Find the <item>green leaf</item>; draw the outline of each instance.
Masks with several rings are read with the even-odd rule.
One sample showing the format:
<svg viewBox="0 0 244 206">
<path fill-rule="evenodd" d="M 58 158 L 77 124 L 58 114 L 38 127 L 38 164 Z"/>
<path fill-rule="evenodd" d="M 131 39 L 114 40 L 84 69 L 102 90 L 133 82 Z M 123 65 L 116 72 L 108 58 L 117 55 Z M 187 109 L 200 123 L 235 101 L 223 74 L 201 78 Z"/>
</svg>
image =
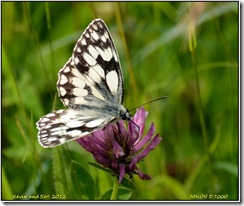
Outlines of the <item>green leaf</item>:
<svg viewBox="0 0 244 206">
<path fill-rule="evenodd" d="M 78 193 L 80 198 L 82 199 L 86 199 L 86 198 L 90 199 L 94 199 L 96 196 L 96 189 L 95 184 L 93 179 L 87 170 L 79 163 L 75 161 L 72 161 L 71 166 L 71 175 L 73 180 L 74 188 Z"/>
<path fill-rule="evenodd" d="M 130 180 L 126 178 L 124 178 L 121 184 L 122 185 L 127 188 L 130 189 L 136 189 L 136 187 L 134 183 Z"/>
<path fill-rule="evenodd" d="M 119 188 L 118 195 L 118 199 L 121 200 L 129 200 L 129 199 L 132 195 L 132 191 L 127 189 L 121 188 Z"/>
<path fill-rule="evenodd" d="M 109 190 L 102 194 L 99 198 L 99 200 L 110 200 L 110 198 L 112 193 L 112 189 Z"/>
<path fill-rule="evenodd" d="M 90 162 L 87 164 L 89 164 L 94 167 L 103 171 L 107 172 L 111 174 L 113 172 L 111 171 L 108 169 L 106 169 L 106 168 L 99 165 L 95 163 Z"/>
</svg>

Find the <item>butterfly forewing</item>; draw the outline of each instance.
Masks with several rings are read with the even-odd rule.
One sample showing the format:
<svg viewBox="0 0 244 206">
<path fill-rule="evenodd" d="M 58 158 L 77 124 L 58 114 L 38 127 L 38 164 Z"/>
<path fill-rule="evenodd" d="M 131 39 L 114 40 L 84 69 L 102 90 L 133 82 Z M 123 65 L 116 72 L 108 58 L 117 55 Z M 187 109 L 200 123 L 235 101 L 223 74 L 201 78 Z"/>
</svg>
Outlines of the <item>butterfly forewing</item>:
<svg viewBox="0 0 244 206">
<path fill-rule="evenodd" d="M 73 105 L 86 105 L 95 99 L 102 101 L 116 102 L 121 105 L 123 98 L 123 77 L 121 71 L 118 55 L 110 34 L 105 24 L 102 20 L 98 19 L 92 22 L 83 33 L 75 46 L 72 56 L 59 73 L 59 80 L 57 85 L 60 97 L 64 104 L 69 107 L 73 107 Z"/>
<path fill-rule="evenodd" d="M 115 121 L 122 117 L 128 116 L 128 113 L 122 105 L 123 99 L 123 78 L 118 55 L 111 36 L 104 22 L 100 19 L 96 19 L 89 25 L 75 45 L 72 56 L 59 72 L 57 86 L 60 98 L 64 104 L 69 109 L 65 110 L 60 110 L 48 114 L 44 116 L 37 122 L 39 143 L 44 147 L 53 147 L 77 139 L 106 126 L 110 122 Z"/>
<path fill-rule="evenodd" d="M 110 33 L 105 24 L 101 19 L 97 19 L 92 22 L 84 32 L 80 39 L 78 41 L 74 49 L 73 55 L 73 59 L 77 68 L 82 71 L 87 70 L 88 75 L 93 78 L 94 81 L 99 84 L 102 80 L 103 81 L 102 85 L 106 87 L 101 89 L 108 89 L 115 99 L 117 101 L 121 104 L 123 100 L 123 78 L 120 65 L 119 58 L 116 48 L 111 37 Z"/>
</svg>

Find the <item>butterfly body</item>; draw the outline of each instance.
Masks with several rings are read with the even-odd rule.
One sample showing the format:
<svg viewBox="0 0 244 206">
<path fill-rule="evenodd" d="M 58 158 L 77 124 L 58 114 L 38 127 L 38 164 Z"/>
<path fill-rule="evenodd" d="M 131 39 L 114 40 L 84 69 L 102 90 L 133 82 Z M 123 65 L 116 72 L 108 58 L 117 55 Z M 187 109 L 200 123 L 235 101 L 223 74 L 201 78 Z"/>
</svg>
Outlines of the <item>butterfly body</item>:
<svg viewBox="0 0 244 206">
<path fill-rule="evenodd" d="M 120 119 L 129 120 L 131 116 L 128 110 L 126 110 L 122 104 L 123 100 L 123 77 L 117 52 L 111 36 L 104 22 L 100 18 L 92 21 L 75 45 L 72 56 L 59 72 L 57 85 L 59 97 L 63 103 L 68 109 L 55 111 L 44 116 L 37 122 L 38 134 L 38 142 L 44 147 L 54 147 L 79 138 L 104 127 L 109 123 L 116 122 Z"/>
</svg>

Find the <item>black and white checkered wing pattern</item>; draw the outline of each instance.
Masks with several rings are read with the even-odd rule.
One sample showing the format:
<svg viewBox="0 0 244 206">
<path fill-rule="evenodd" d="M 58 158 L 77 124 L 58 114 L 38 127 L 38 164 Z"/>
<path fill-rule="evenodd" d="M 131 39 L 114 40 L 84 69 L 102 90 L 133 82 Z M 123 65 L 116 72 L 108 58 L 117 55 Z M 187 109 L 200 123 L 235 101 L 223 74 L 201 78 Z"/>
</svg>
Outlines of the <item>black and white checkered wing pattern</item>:
<svg viewBox="0 0 244 206">
<path fill-rule="evenodd" d="M 104 22 L 100 19 L 95 19 L 85 30 L 76 44 L 71 57 L 60 71 L 58 75 L 59 77 L 57 85 L 59 96 L 63 103 L 69 109 L 65 110 L 60 110 L 48 114 L 42 117 L 37 123 L 39 143 L 44 147 L 53 147 L 77 139 L 106 126 L 110 122 L 116 121 L 121 118 L 129 118 L 129 114 L 126 109 L 122 106 L 123 98 L 123 78 L 118 55 L 111 36 Z"/>
<path fill-rule="evenodd" d="M 37 123 L 37 128 L 39 129 L 38 136 L 38 140 L 41 145 L 46 148 L 53 147 L 60 145 L 84 136 L 100 128 L 102 128 L 112 121 L 113 121 L 113 117 L 111 117 L 104 115 L 99 115 L 95 113 L 89 116 L 84 116 L 84 112 L 83 112 L 70 109 L 66 110 L 59 110 L 48 114 L 42 117 Z"/>
<path fill-rule="evenodd" d="M 100 18 L 92 22 L 87 28 L 76 43 L 72 56 L 59 73 L 59 79 L 57 85 L 60 97 L 62 101 L 67 107 L 74 108 L 80 107 L 82 105 L 90 105 L 95 100 L 105 102 L 116 102 L 121 105 L 123 98 L 123 78 L 118 55 L 111 36 L 105 24 Z"/>
</svg>

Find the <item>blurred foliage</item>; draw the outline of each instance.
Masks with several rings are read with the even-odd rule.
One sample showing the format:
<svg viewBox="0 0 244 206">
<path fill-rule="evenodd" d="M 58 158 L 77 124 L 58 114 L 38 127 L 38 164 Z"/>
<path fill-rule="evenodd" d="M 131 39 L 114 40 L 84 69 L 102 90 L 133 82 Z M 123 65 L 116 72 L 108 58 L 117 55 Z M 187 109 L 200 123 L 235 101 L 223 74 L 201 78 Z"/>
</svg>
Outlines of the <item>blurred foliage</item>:
<svg viewBox="0 0 244 206">
<path fill-rule="evenodd" d="M 144 181 L 135 176 L 131 180 L 137 189 L 120 188 L 118 193 L 120 200 L 209 200 L 209 196 L 204 198 L 197 198 L 196 195 L 221 195 L 212 200 L 239 200 L 239 167 L 238 148 L 239 144 L 238 65 L 239 46 L 238 37 L 238 2 L 103 2 L 2 2 L 2 200 L 39 199 L 73 200 L 108 199 L 113 185 L 113 178 L 107 173 L 89 165 L 88 162 L 94 162 L 92 156 L 82 149 L 75 141 L 55 149 L 44 149 L 38 144 L 35 123 L 41 116 L 53 110 L 64 107 L 57 97 L 57 74 L 71 55 L 75 43 L 88 24 L 95 18 L 102 18 L 110 29 L 119 53 L 125 81 L 125 107 L 130 109 L 166 94 L 167 99 L 145 106 L 149 113 L 148 127 L 154 121 L 158 133 L 163 137 L 163 141 L 140 165 L 141 170 L 153 178 L 149 181 Z"/>
</svg>

